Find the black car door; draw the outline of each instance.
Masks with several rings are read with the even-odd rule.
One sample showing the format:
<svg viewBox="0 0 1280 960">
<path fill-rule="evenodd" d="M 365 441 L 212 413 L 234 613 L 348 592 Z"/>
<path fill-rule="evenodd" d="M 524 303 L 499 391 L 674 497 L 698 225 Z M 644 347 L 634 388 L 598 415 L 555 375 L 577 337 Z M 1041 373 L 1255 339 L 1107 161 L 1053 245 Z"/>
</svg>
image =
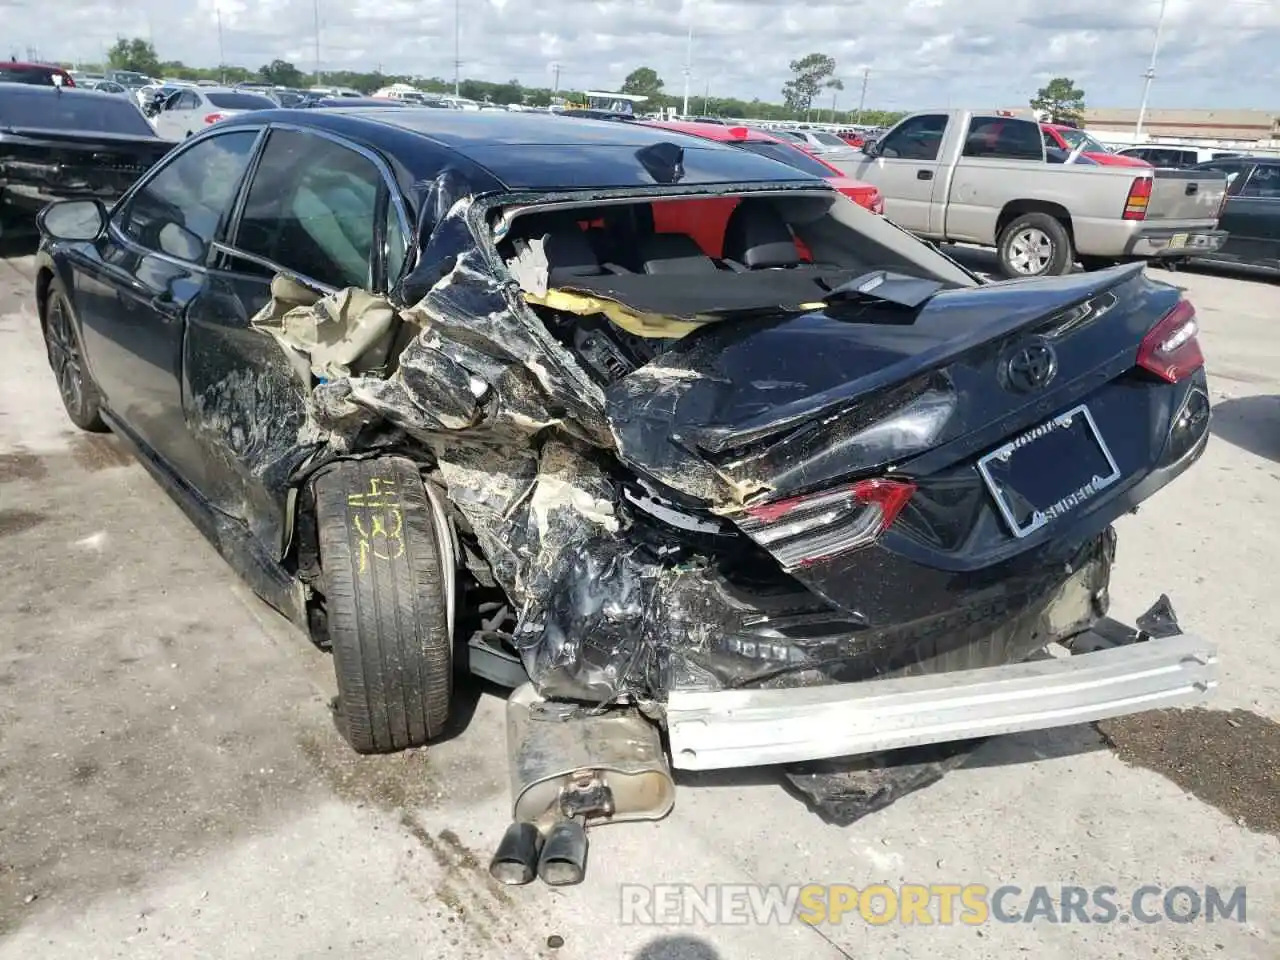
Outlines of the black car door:
<svg viewBox="0 0 1280 960">
<path fill-rule="evenodd" d="M 1252 163 L 1241 159 L 1225 158 L 1200 164 L 1194 169 L 1224 175 L 1227 179 L 1227 198 L 1218 223 L 1218 228 L 1229 232 L 1223 247 L 1215 253 L 1214 258 L 1234 261 L 1247 259 L 1250 246 L 1249 236 L 1243 230 L 1244 225 L 1240 216 L 1239 193 L 1252 168 Z"/>
<path fill-rule="evenodd" d="M 221 133 L 171 153 L 139 182 L 114 210 L 104 236 L 77 261 L 75 298 L 86 351 L 110 412 L 132 438 L 192 486 L 199 488 L 204 477 L 203 458 L 186 430 L 182 400 L 182 358 L 187 312 L 200 300 L 207 278 L 206 266 L 219 225 L 227 219 L 261 130 L 241 127 Z"/>
<path fill-rule="evenodd" d="M 272 277 L 281 272 L 291 274 L 318 290 L 335 291 L 351 287 L 381 292 L 403 263 L 409 234 L 404 202 L 384 161 L 367 148 L 317 132 L 273 125 L 211 272 L 208 295 L 191 311 L 185 357 L 189 409 L 194 433 L 205 446 L 220 509 L 244 521 L 266 549 L 278 556 L 285 547 L 289 476 L 314 446 L 307 433 L 306 400 L 312 385 L 307 371 L 294 367 L 273 338 L 250 326 L 251 319 L 269 302 Z"/>
<path fill-rule="evenodd" d="M 1254 164 L 1246 179 L 1242 176 L 1243 183 L 1237 195 L 1229 201 L 1233 226 L 1223 228 L 1237 230 L 1247 243 L 1239 258 L 1249 263 L 1274 268 L 1280 268 L 1280 163 L 1261 161 Z"/>
</svg>

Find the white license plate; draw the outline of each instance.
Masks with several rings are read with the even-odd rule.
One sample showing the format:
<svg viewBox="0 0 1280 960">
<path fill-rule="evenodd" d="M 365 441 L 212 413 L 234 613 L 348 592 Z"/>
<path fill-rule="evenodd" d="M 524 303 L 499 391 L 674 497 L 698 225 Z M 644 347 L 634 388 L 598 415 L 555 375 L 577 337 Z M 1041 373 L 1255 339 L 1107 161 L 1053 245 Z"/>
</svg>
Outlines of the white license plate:
<svg viewBox="0 0 1280 960">
<path fill-rule="evenodd" d="M 1180 233 L 1172 236 L 1169 240 L 1168 247 L 1172 249 L 1179 249 L 1185 247 L 1188 243 L 1189 235 L 1185 233 Z"/>
<path fill-rule="evenodd" d="M 1000 513 L 1015 537 L 1023 538 L 1081 506 L 1120 479 L 1121 472 L 1086 405 L 1082 404 L 1064 412 L 1010 440 L 982 457 L 977 464 L 979 472 Z"/>
</svg>

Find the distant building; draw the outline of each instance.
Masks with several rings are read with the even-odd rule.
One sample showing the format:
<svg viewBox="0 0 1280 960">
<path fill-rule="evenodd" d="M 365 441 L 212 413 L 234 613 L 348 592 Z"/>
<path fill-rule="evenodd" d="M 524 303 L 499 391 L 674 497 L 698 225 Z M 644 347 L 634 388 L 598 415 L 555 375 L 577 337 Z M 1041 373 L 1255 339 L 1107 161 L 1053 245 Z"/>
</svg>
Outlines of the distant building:
<svg viewBox="0 0 1280 960">
<path fill-rule="evenodd" d="M 1148 109 L 1143 124 L 1143 140 L 1158 142 L 1194 142 L 1198 141 L 1227 142 L 1237 146 L 1280 147 L 1280 112 L 1257 110 L 1219 109 L 1192 110 Z M 1133 142 L 1138 113 L 1136 109 L 1092 108 L 1085 110 L 1084 127 L 1100 138 Z"/>
<path fill-rule="evenodd" d="M 1144 119 L 1142 137 L 1135 134 L 1138 115 L 1137 108 L 1086 108 L 1081 126 L 1102 142 L 1115 145 L 1128 145 L 1140 142 L 1202 144 L 1268 152 L 1280 150 L 1280 111 L 1229 109 L 1200 109 L 1194 110 L 1148 109 Z M 1030 115 L 1028 108 L 1020 107 L 1010 111 L 1018 115 Z"/>
</svg>

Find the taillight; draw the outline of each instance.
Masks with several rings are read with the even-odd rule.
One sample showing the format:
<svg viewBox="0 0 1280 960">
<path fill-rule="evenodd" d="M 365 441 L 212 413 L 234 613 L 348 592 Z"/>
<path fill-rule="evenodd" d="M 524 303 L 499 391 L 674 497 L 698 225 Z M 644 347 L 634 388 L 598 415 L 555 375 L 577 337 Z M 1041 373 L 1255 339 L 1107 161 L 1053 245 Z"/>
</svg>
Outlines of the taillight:
<svg viewBox="0 0 1280 960">
<path fill-rule="evenodd" d="M 871 195 L 868 205 L 868 209 L 874 214 L 883 215 L 885 211 L 885 206 L 883 194 L 877 189 Z"/>
<path fill-rule="evenodd" d="M 209 125 L 215 123 L 225 118 L 225 114 L 220 112 L 217 112 L 206 115 L 204 118 L 204 124 Z"/>
<path fill-rule="evenodd" d="M 1138 177 L 1133 181 L 1127 197 L 1122 217 L 1125 220 L 1144 220 L 1146 216 L 1148 205 L 1152 190 L 1152 177 Z"/>
<path fill-rule="evenodd" d="M 1176 306 L 1147 333 L 1138 350 L 1137 365 L 1171 383 L 1180 381 L 1204 365 L 1204 357 L 1197 337 L 1198 327 L 1194 306 L 1188 300 L 1180 300 Z"/>
<path fill-rule="evenodd" d="M 739 525 L 755 542 L 770 551 L 786 570 L 807 566 L 873 543 L 891 526 L 916 490 L 916 484 L 907 480 L 877 478 L 865 480 L 840 488 L 749 507 Z"/>
</svg>

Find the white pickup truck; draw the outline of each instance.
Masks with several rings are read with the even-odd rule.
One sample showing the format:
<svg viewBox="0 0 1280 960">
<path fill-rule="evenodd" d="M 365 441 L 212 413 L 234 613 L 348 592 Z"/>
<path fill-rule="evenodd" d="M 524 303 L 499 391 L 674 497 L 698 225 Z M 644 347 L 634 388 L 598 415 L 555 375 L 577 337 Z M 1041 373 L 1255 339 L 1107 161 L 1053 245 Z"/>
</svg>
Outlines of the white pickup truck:
<svg viewBox="0 0 1280 960">
<path fill-rule="evenodd" d="M 1011 116 L 962 110 L 940 110 L 910 114 L 876 141 L 867 141 L 860 159 L 836 164 L 850 177 L 876 185 L 884 195 L 887 216 L 908 230 L 931 240 L 972 243 L 996 248 L 1005 273 L 1017 277 L 1064 274 L 1078 261 L 1090 269 L 1124 261 L 1209 253 L 1221 248 L 1227 233 L 1216 228 L 1226 193 L 1226 178 L 1210 172 L 1098 165 L 1079 154 L 1046 148 L 1038 122 Z"/>
</svg>

